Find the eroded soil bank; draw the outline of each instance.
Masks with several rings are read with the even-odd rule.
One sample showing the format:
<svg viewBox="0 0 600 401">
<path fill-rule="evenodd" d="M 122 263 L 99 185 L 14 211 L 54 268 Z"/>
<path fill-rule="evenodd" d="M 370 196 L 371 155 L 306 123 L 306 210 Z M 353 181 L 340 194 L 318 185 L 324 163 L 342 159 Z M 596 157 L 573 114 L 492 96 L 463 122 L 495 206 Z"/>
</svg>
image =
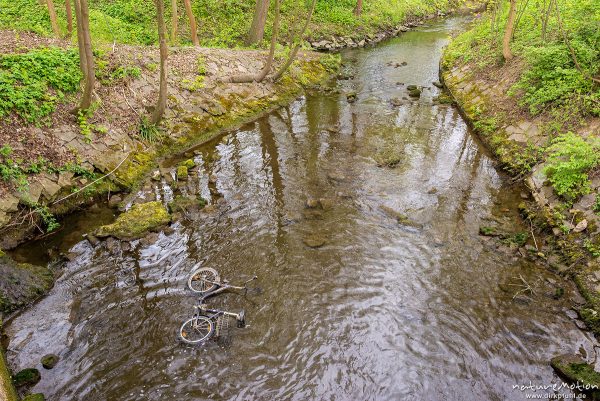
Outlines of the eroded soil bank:
<svg viewBox="0 0 600 401">
<path fill-rule="evenodd" d="M 69 259 L 61 262 L 63 273 L 47 297 L 9 322 L 6 331 L 10 339 L 7 356 L 14 369 L 38 365 L 43 353 L 59 354 L 61 360 L 52 370 L 42 371 L 41 381 L 30 390 L 45 393 L 49 400 L 226 399 L 474 399 L 519 399 L 525 396 L 515 385 L 560 383 L 548 361 L 560 353 L 584 353 L 591 361 L 595 354 L 595 339 L 571 318 L 573 303 L 582 302 L 571 283 L 521 255 L 531 243 L 522 243 L 521 233 L 528 230 L 517 210 L 523 188 L 511 184 L 453 106 L 437 102 L 438 61 L 452 31 L 464 26 L 465 21 L 451 18 L 385 42 L 374 48 L 344 52 L 344 72 L 334 91 L 309 95 L 160 165 L 159 173 L 124 200 L 125 206 L 155 202 L 179 217 L 168 226 L 137 240 L 87 240 L 80 238 L 112 210 L 101 205 L 70 220 L 73 230 L 18 249 L 13 257 L 40 257 L 44 249 L 58 247 Z M 249 327 L 231 330 L 229 338 L 198 348 L 185 347 L 176 340 L 177 328 L 191 313 L 196 297 L 186 291 L 185 280 L 197 264 L 215 269 L 236 283 L 257 274 L 260 279 L 247 294 L 227 294 L 213 300 L 210 305 L 232 311 L 246 309 Z M 206 200 L 203 208 L 174 207 L 172 202 L 179 198 Z M 503 237 L 480 236 L 481 226 L 494 226 Z M 189 166 L 186 179 L 176 173 L 181 165 Z"/>
</svg>

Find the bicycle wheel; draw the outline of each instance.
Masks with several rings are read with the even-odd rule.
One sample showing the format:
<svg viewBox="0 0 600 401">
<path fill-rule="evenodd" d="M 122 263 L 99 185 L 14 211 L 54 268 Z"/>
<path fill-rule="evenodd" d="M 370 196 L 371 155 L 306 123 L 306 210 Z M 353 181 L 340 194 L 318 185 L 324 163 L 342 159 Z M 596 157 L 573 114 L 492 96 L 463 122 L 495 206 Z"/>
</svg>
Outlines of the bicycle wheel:
<svg viewBox="0 0 600 401">
<path fill-rule="evenodd" d="M 210 268 L 201 268 L 194 271 L 190 276 L 188 280 L 188 286 L 190 290 L 196 293 L 205 294 L 217 289 L 220 279 L 218 272 L 214 269 Z"/>
<path fill-rule="evenodd" d="M 213 335 L 215 328 L 214 323 L 208 318 L 200 316 L 196 316 L 184 322 L 179 331 L 179 336 L 182 341 L 189 344 L 200 344 L 206 342 Z"/>
</svg>

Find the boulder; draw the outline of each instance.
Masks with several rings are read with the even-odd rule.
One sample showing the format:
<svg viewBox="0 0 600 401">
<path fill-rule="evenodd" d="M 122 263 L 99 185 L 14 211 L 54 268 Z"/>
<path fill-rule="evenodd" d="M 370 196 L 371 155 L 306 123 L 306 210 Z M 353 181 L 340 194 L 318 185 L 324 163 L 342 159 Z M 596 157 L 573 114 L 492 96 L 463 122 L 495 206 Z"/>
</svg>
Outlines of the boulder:
<svg viewBox="0 0 600 401">
<path fill-rule="evenodd" d="M 0 314 L 5 313 L 9 313 L 34 301 L 49 290 L 52 287 L 54 279 L 52 272 L 46 267 L 34 265 L 26 263 L 18 263 L 9 257 L 0 252 Z"/>
<path fill-rule="evenodd" d="M 27 368 L 18 372 L 13 378 L 13 382 L 16 387 L 30 386 L 34 385 L 40 381 L 41 377 L 39 370 L 34 368 Z"/>
<path fill-rule="evenodd" d="M 121 214 L 114 223 L 100 227 L 94 234 L 98 237 L 114 237 L 123 240 L 130 240 L 142 238 L 150 231 L 156 231 L 170 223 L 171 217 L 167 211 L 160 202 L 154 201 L 135 205 L 128 211 Z"/>
<path fill-rule="evenodd" d="M 52 354 L 48 354 L 44 356 L 43 356 L 40 361 L 42 365 L 45 369 L 51 369 L 58 363 L 59 359 L 58 355 Z"/>
<path fill-rule="evenodd" d="M 184 181 L 188 179 L 189 174 L 188 169 L 186 166 L 182 165 L 178 166 L 176 173 L 177 179 L 177 180 L 182 181 Z"/>
</svg>

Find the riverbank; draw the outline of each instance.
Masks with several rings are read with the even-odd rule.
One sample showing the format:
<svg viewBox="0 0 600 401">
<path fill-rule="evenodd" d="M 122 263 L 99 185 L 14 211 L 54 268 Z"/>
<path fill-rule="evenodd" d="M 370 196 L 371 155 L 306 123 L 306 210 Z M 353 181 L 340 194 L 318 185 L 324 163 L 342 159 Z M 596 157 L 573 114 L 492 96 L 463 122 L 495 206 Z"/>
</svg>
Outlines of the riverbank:
<svg viewBox="0 0 600 401">
<path fill-rule="evenodd" d="M 549 177 L 549 172 L 559 160 L 569 160 L 577 162 L 579 155 L 560 154 L 574 148 L 572 143 L 584 147 L 600 136 L 600 119 L 592 116 L 578 116 L 577 123 L 568 119 L 574 116 L 569 104 L 564 104 L 562 112 L 559 106 L 550 112 L 533 113 L 522 100 L 523 92 L 515 91 L 516 86 L 529 68 L 528 61 L 519 54 L 508 63 L 493 63 L 488 55 L 486 63 L 476 57 L 456 57 L 455 49 L 464 47 L 472 37 L 469 32 L 456 39 L 444 55 L 441 74 L 445 85 L 468 121 L 486 146 L 491 149 L 502 167 L 513 176 L 515 181 L 524 181 L 528 190 L 520 207 L 523 216 L 531 225 L 529 236 L 529 255 L 558 273 L 573 278 L 586 301 L 585 305 L 576 307 L 580 317 L 596 335 L 600 334 L 600 304 L 598 294 L 600 287 L 599 239 L 600 229 L 600 218 L 597 211 L 600 186 L 600 175 L 597 170 L 589 171 L 589 189 L 576 196 L 567 197 L 558 193 L 556 182 Z M 560 132 L 572 131 L 573 136 L 560 136 L 556 130 Z"/>
</svg>

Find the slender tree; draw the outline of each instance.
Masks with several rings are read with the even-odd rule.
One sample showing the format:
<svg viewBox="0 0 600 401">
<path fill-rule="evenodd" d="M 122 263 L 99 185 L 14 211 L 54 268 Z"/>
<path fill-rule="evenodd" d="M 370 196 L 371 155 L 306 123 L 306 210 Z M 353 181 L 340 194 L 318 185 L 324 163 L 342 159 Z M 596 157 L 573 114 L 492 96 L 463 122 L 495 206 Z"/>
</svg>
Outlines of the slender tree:
<svg viewBox="0 0 600 401">
<path fill-rule="evenodd" d="M 363 0 L 357 0 L 356 7 L 355 5 L 354 11 L 354 15 L 359 16 L 363 15 L 362 14 L 363 8 Z"/>
<path fill-rule="evenodd" d="M 178 24 L 178 15 L 177 4 L 177 0 L 171 0 L 172 16 L 172 23 L 171 40 L 173 44 L 177 44 Z"/>
<path fill-rule="evenodd" d="M 46 4 L 48 9 L 52 28 L 53 32 L 56 37 L 60 37 L 60 32 L 58 24 L 57 19 L 56 11 L 54 5 L 53 0 L 46 0 Z"/>
<path fill-rule="evenodd" d="M 80 105 L 80 110 L 88 110 L 91 105 L 93 92 L 95 81 L 95 72 L 89 24 L 89 9 L 87 0 L 75 0 L 75 7 L 77 23 L 78 39 L 78 44 L 81 68 L 84 78 L 84 91 Z"/>
<path fill-rule="evenodd" d="M 265 27 L 269 6 L 270 0 L 256 0 L 254 15 L 252 24 L 247 36 L 246 41 L 246 45 L 250 45 L 258 43 L 263 40 Z"/>
<path fill-rule="evenodd" d="M 508 19 L 504 34 L 503 41 L 503 56 L 506 61 L 510 60 L 514 57 L 510 48 L 510 43 L 513 33 L 515 23 L 516 13 L 516 6 L 517 0 L 510 0 L 510 7 Z"/>
<path fill-rule="evenodd" d="M 313 0 L 308 14 L 304 25 L 300 33 L 298 38 L 298 42 L 292 50 L 286 62 L 277 72 L 272 79 L 275 81 L 279 80 L 285 72 L 291 65 L 296 57 L 299 50 L 302 44 L 303 39 L 307 29 L 313 16 L 316 5 L 316 0 Z"/>
<path fill-rule="evenodd" d="M 275 0 L 275 17 L 273 25 L 273 30 L 271 39 L 271 43 L 269 53 L 265 64 L 261 70 L 258 74 L 246 74 L 232 77 L 229 82 L 239 83 L 262 82 L 270 71 L 272 67 L 277 40 L 279 31 L 280 19 L 280 0 Z"/>
<path fill-rule="evenodd" d="M 197 34 L 197 27 L 191 4 L 191 0 L 184 0 L 184 3 L 187 15 L 190 22 L 191 36 L 192 42 L 194 46 L 199 46 L 199 42 Z"/>
<path fill-rule="evenodd" d="M 73 29 L 72 18 L 73 20 L 71 4 L 71 0 L 65 0 L 65 5 L 67 24 L 67 37 L 71 37 L 72 35 Z"/>
<path fill-rule="evenodd" d="M 155 0 L 157 11 L 157 18 L 160 53 L 160 73 L 159 94 L 156 106 L 152 115 L 151 122 L 154 124 L 158 123 L 162 118 L 166 108 L 167 98 L 167 63 L 168 51 L 166 41 L 166 29 L 164 17 L 164 0 Z"/>
</svg>

